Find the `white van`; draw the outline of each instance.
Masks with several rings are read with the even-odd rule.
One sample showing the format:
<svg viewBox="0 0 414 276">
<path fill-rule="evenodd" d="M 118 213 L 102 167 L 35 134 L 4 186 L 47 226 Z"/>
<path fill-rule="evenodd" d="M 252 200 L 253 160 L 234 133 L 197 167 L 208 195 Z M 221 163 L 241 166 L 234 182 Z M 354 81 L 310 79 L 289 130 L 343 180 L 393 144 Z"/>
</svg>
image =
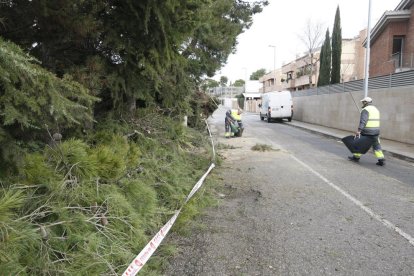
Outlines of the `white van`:
<svg viewBox="0 0 414 276">
<path fill-rule="evenodd" d="M 279 92 L 270 92 L 262 94 L 262 102 L 260 106 L 259 104 L 260 110 L 260 119 L 263 120 L 266 118 L 268 123 L 275 119 L 279 120 L 286 119 L 290 122 L 293 116 L 293 104 L 292 97 L 290 91 L 281 91 Z"/>
</svg>

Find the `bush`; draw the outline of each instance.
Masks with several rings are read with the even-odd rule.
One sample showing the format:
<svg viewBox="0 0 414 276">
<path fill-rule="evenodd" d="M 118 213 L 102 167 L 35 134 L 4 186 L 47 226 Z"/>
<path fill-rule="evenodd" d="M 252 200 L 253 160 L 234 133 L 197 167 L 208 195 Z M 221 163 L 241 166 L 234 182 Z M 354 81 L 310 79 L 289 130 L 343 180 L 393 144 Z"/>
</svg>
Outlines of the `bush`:
<svg viewBox="0 0 414 276">
<path fill-rule="evenodd" d="M 45 146 L 43 150 L 25 153 L 17 174 L 6 179 L 0 192 L 0 271 L 7 274 L 63 274 L 74 275 L 119 274 L 177 209 L 181 207 L 190 190 L 211 162 L 210 145 L 204 134 L 181 126 L 179 122 L 156 113 L 116 124 L 116 128 L 97 126 L 97 132 L 88 134 L 88 140 L 70 139 Z M 163 254 L 169 255 L 175 250 L 169 246 L 163 246 L 144 269 L 146 274 L 157 273 L 164 261 Z M 179 221 L 180 232 L 184 233 L 185 222 L 195 216 L 207 201 L 200 199 L 186 206 Z"/>
</svg>

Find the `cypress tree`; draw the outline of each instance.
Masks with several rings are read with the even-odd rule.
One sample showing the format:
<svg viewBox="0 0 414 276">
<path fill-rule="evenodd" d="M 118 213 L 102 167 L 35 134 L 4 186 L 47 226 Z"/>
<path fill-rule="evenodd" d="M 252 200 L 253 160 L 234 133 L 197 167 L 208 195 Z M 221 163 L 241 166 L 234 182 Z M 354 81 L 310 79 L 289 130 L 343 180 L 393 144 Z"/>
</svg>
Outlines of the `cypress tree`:
<svg viewBox="0 0 414 276">
<path fill-rule="evenodd" d="M 341 79 L 340 75 L 341 73 L 341 65 L 342 43 L 342 35 L 340 19 L 340 13 L 339 6 L 338 6 L 336 11 L 334 25 L 332 35 L 332 63 L 331 80 L 331 84 L 339 83 Z"/>
<path fill-rule="evenodd" d="M 327 85 L 330 83 L 331 75 L 331 50 L 329 29 L 327 29 L 325 37 L 325 40 L 321 50 L 320 65 L 320 72 L 318 80 L 318 86 L 322 86 Z"/>
<path fill-rule="evenodd" d="M 323 67 L 325 55 L 325 44 L 324 42 L 321 48 L 320 57 L 320 67 L 319 74 L 317 82 L 317 87 L 325 85 L 323 83 L 324 75 L 323 73 L 324 69 Z"/>
</svg>

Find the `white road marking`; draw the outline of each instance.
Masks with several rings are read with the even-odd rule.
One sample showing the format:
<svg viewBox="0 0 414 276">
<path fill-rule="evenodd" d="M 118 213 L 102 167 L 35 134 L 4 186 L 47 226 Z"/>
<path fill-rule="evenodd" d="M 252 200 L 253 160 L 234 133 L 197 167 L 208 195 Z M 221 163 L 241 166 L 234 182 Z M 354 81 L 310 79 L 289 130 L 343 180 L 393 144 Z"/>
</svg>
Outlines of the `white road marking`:
<svg viewBox="0 0 414 276">
<path fill-rule="evenodd" d="M 331 182 L 319 173 L 313 169 L 308 165 L 291 154 L 293 159 L 294 159 L 299 163 L 321 179 L 330 186 L 339 192 L 356 205 L 367 213 L 373 218 L 380 222 L 385 226 L 390 229 L 396 232 L 407 240 L 410 244 L 414 246 L 414 238 L 410 235 L 406 233 L 401 229 L 389 221 L 383 218 L 372 210 L 364 205 L 362 202 L 355 198 L 347 192 Z"/>
</svg>

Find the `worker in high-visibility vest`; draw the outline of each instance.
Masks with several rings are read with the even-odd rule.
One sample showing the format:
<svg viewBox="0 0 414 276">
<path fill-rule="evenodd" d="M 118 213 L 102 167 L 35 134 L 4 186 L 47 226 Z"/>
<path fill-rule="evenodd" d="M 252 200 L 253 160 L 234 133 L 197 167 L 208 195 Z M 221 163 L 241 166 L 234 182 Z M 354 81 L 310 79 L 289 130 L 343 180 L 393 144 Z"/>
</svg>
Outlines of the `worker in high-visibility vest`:
<svg viewBox="0 0 414 276">
<path fill-rule="evenodd" d="M 362 108 L 360 116 L 360 122 L 355 136 L 369 136 L 375 140 L 372 146 L 375 155 L 378 159 L 376 165 L 383 166 L 385 165 L 385 160 L 384 155 L 381 148 L 379 136 L 380 132 L 380 113 L 378 109 L 372 104 L 372 100 L 370 97 L 366 97 L 361 100 L 362 104 Z M 362 154 L 360 153 L 354 153 L 353 156 L 348 157 L 350 161 L 358 162 Z"/>
<path fill-rule="evenodd" d="M 229 138 L 235 134 L 231 127 L 231 124 L 237 124 L 239 128 L 239 132 L 243 130 L 243 127 L 241 119 L 241 110 L 239 109 L 231 109 L 226 112 L 225 123 L 225 137 L 228 138 Z"/>
</svg>

